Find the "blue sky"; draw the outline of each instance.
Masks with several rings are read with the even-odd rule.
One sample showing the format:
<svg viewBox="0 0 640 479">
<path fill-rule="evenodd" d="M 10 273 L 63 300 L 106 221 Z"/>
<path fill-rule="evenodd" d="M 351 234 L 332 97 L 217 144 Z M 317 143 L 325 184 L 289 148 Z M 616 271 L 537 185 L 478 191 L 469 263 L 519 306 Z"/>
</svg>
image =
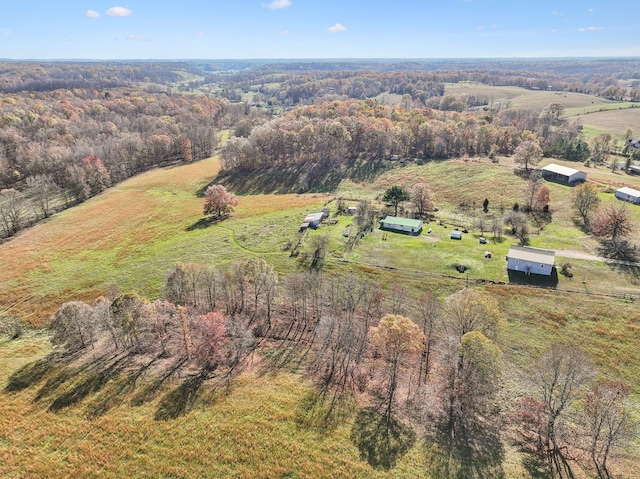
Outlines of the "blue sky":
<svg viewBox="0 0 640 479">
<path fill-rule="evenodd" d="M 640 56 L 640 23 L 637 3 L 630 0 L 367 0 L 125 0 L 22 0 L 18 1 L 2 0 L 0 4 L 0 58 L 22 59 L 192 59 L 321 58 L 466 58 L 499 57 Z"/>
</svg>

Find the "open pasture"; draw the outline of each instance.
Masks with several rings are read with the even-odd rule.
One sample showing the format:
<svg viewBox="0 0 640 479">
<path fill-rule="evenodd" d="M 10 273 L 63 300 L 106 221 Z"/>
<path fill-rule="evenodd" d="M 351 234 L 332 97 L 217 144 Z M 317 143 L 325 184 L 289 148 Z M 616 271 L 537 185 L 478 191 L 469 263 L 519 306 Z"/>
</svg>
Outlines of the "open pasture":
<svg viewBox="0 0 640 479">
<path fill-rule="evenodd" d="M 282 248 L 295 232 L 305 212 L 319 209 L 326 200 L 324 196 L 304 195 L 243 196 L 234 215 L 222 223 L 201 227 L 203 199 L 195 195 L 214 178 L 219 168 L 219 161 L 213 158 L 187 165 L 154 170 L 135 177 L 76 207 L 54 216 L 47 221 L 23 232 L 0 247 L 0 262 L 4 265 L 0 272 L 0 311 L 18 316 L 35 324 L 41 324 L 61 303 L 74 299 L 90 300 L 100 295 L 111 283 L 123 290 L 134 290 L 149 297 L 157 297 L 167 270 L 177 261 L 224 264 L 248 254 L 269 254 L 278 268 L 289 258 Z"/>
<path fill-rule="evenodd" d="M 551 103 L 559 103 L 565 107 L 564 116 L 566 117 L 604 110 L 613 110 L 626 109 L 636 105 L 635 103 L 614 101 L 591 95 L 580 93 L 533 90 L 512 86 L 494 86 L 463 82 L 453 84 L 446 84 L 445 95 L 452 95 L 456 96 L 463 95 L 484 96 L 488 98 L 492 107 L 541 110 Z"/>
<path fill-rule="evenodd" d="M 566 118 L 569 120 L 575 120 L 581 122 L 585 129 L 591 130 L 595 133 L 610 133 L 616 140 L 623 141 L 628 128 L 630 128 L 634 134 L 634 139 L 640 135 L 640 108 L 626 108 L 626 109 L 602 111 L 591 112 L 587 114 L 579 114 Z"/>
</svg>

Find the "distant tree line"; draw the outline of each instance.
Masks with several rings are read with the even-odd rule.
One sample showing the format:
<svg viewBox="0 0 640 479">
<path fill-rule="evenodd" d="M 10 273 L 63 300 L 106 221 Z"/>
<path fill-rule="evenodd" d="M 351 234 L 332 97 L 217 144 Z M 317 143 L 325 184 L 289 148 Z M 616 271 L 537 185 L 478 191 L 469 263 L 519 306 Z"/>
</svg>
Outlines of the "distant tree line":
<svg viewBox="0 0 640 479">
<path fill-rule="evenodd" d="M 521 143 L 535 133 L 537 142 L 546 150 L 568 155 L 573 159 L 582 159 L 590 150 L 579 138 L 580 125 L 574 124 L 562 124 L 550 111 L 540 112 L 525 110 L 503 110 L 494 114 L 483 112 L 447 112 L 426 108 L 406 109 L 400 106 L 387 106 L 371 100 L 360 101 L 349 100 L 329 102 L 307 107 L 300 107 L 269 121 L 239 122 L 236 134 L 225 143 L 222 152 L 224 169 L 228 171 L 249 171 L 264 168 L 302 164 L 320 164 L 328 166 L 341 166 L 355 160 L 380 161 L 396 154 L 399 158 L 440 159 L 457 157 L 511 155 Z"/>
<path fill-rule="evenodd" d="M 26 91 L 38 92 L 69 89 L 102 89 L 129 86 L 135 86 L 141 83 L 155 84 L 159 86 L 167 86 L 179 81 L 183 78 L 178 71 L 193 72 L 193 68 L 184 62 L 100 62 L 92 61 L 81 62 L 65 61 L 45 62 L 33 61 L 5 61 L 0 63 L 0 93 L 16 93 Z"/>
</svg>

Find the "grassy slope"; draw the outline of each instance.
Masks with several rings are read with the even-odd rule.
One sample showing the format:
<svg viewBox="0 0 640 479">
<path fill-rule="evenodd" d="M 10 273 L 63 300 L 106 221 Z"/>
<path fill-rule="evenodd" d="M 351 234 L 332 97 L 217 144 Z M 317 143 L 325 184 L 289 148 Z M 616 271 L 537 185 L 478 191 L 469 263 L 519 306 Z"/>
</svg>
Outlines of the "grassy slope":
<svg viewBox="0 0 640 479">
<path fill-rule="evenodd" d="M 202 199 L 195 194 L 212 180 L 219 168 L 218 159 L 210 159 L 184 166 L 154 170 L 131 179 L 77 207 L 66 211 L 24 232 L 0 248 L 3 267 L 0 271 L 0 311 L 7 311 L 39 325 L 63 302 L 73 298 L 90 299 L 99 296 L 111 283 L 124 290 L 134 289 L 150 297 L 157 296 L 167 270 L 177 261 L 223 264 L 248 254 L 268 255 L 277 266 L 286 260 L 288 255 L 280 250 L 296 230 L 305 211 L 316 211 L 326 201 L 325 197 L 290 195 L 266 196 L 260 195 L 244 197 L 232 218 L 218 225 L 186 231 L 201 219 Z"/>
<path fill-rule="evenodd" d="M 98 419 L 86 419 L 87 400 L 56 414 L 46 413 L 48 402 L 31 402 L 38 390 L 0 396 L 0 475 L 14 477 L 51 475 L 120 477 L 125 473 L 151 477 L 165 473 L 180 477 L 205 474 L 251 477 L 256 470 L 264 477 L 425 477 L 424 450 L 416 446 L 389 475 L 371 469 L 359 456 L 349 439 L 351 418 L 325 436 L 301 426 L 298 420 L 307 386 L 297 375 L 284 374 L 273 377 L 243 376 L 228 396 L 203 398 L 192 412 L 174 421 L 157 422 L 152 419 L 158 401 L 134 408 L 126 402 Z M 262 254 L 284 272 L 297 266 L 279 247 L 295 234 L 302 213 L 317 209 L 327 198 L 290 195 L 243 197 L 234 218 L 207 229 L 184 231 L 199 219 L 202 200 L 193 195 L 215 175 L 217 160 L 208 160 L 177 168 L 156 170 L 135 178 L 77 208 L 57 216 L 0 247 L 0 259 L 10 267 L 0 270 L 3 309 L 13 304 L 12 312 L 40 320 L 63 300 L 93 297 L 111 282 L 155 297 L 167 267 L 177 260 L 222 263 L 250 254 Z M 640 319 L 636 305 L 622 300 L 504 286 L 490 286 L 485 291 L 499 299 L 504 318 L 502 342 L 510 368 L 510 387 L 516 387 L 532 357 L 539 355 L 549 342 L 560 339 L 585 348 L 602 368 L 629 382 L 637 398 L 640 394 L 640 353 L 637 347 Z M 474 161 L 466 162 L 438 162 L 393 169 L 365 186 L 346 182 L 339 192 L 373 198 L 393 183 L 408 186 L 420 177 L 432 183 L 443 216 L 452 222 L 469 219 L 455 207 L 463 200 L 480 205 L 487 196 L 493 209 L 502 202 L 509 206 L 522 189 L 523 180 L 505 168 Z M 469 236 L 456 244 L 447 239 L 448 230 L 434 224 L 432 235 L 415 238 L 393 234 L 383 243 L 377 231 L 351 253 L 343 253 L 341 233 L 349 220 L 341 217 L 338 225 L 319 229 L 315 234 L 330 233 L 335 250 L 330 258 L 365 259 L 416 269 L 451 272 L 449 264 L 461 257 L 471 265 L 471 276 L 503 275 L 502 245 L 491 245 L 495 260 L 485 261 L 478 255 L 488 247 L 479 245 Z M 381 284 L 404 284 L 415 294 L 426 288 L 442 297 L 462 287 L 464 282 L 327 261 L 327 271 L 354 271 Z M 583 244 L 573 244 L 580 232 L 572 226 L 566 200 L 571 189 L 551 184 L 557 236 L 550 225 L 534 244 L 567 244 L 578 250 Z M 42 338 L 0 343 L 0 386 L 16 369 L 46 352 L 46 342 Z M 574 283 L 588 289 L 607 282 L 632 285 L 638 279 L 631 273 L 618 274 L 602 264 L 576 261 Z M 504 469 L 508 477 L 525 477 L 518 454 L 509 449 Z"/>
<path fill-rule="evenodd" d="M 404 457 L 392 475 L 374 470 L 359 458 L 357 449 L 349 440 L 350 420 L 326 434 L 301 426 L 301 400 L 310 389 L 296 374 L 281 373 L 276 376 L 245 375 L 232 386 L 232 393 L 204 391 L 194 410 L 176 420 L 158 421 L 153 419 L 159 399 L 134 407 L 129 405 L 132 394 L 120 394 L 116 399 L 122 404 L 101 417 L 90 419 L 84 416 L 92 401 L 101 399 L 120 378 L 115 377 L 98 392 L 75 407 L 55 413 L 46 412 L 52 398 L 33 399 L 43 388 L 37 387 L 13 394 L 2 394 L 0 402 L 0 476 L 7 478 L 30 477 L 97 477 L 110 478 L 133 477 L 230 477 L 245 478 L 320 477 L 353 478 L 416 477 L 424 460 L 418 447 Z M 30 339 L 0 343 L 0 384 L 4 384 L 12 369 L 41 356 L 48 348 L 42 339 Z"/>
</svg>

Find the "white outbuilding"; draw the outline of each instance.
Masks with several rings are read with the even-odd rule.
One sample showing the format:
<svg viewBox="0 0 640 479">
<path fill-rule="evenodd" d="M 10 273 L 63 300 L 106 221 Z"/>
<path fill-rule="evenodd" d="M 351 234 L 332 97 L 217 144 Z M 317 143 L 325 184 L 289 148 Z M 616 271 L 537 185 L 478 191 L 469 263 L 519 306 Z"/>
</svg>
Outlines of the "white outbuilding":
<svg viewBox="0 0 640 479">
<path fill-rule="evenodd" d="M 523 246 L 511 246 L 507 255 L 507 269 L 509 270 L 522 272 L 526 274 L 533 274 L 549 276 L 552 274 L 555 260 L 555 251 L 536 248 Z"/>
<path fill-rule="evenodd" d="M 636 204 L 640 204 L 640 191 L 628 187 L 624 187 L 615 191 L 616 198 Z"/>
<path fill-rule="evenodd" d="M 576 183 L 586 181 L 587 173 L 582 171 L 552 163 L 542 168 L 542 174 L 543 178 L 549 181 L 553 181 L 569 185 L 572 185 Z"/>
</svg>

